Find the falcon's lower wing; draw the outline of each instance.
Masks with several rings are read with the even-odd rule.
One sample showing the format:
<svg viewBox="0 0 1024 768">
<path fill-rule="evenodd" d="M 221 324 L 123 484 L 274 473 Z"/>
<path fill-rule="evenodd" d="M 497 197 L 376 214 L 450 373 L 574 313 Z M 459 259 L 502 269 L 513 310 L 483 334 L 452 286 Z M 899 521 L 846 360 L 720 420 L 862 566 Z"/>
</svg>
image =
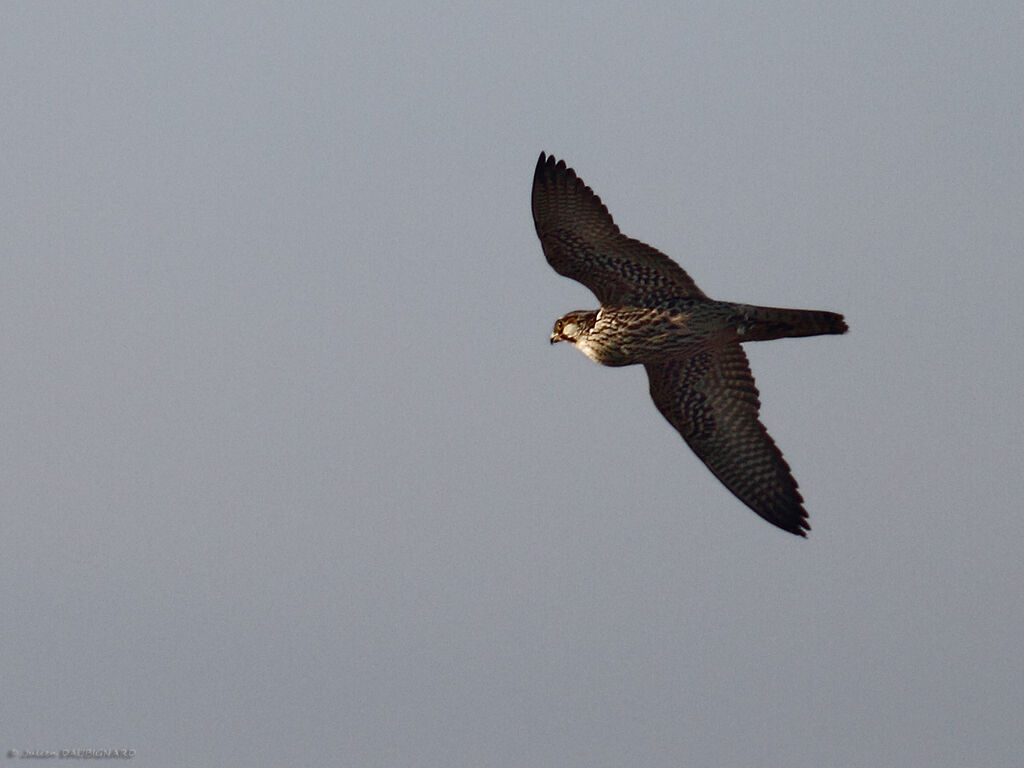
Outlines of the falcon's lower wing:
<svg viewBox="0 0 1024 768">
<path fill-rule="evenodd" d="M 779 450 L 758 418 L 759 398 L 746 356 L 739 343 L 733 342 L 702 349 L 686 359 L 646 365 L 652 398 L 661 412 L 720 481 L 742 501 L 765 520 L 789 532 L 803 536 L 810 529 L 797 484 Z"/>
</svg>

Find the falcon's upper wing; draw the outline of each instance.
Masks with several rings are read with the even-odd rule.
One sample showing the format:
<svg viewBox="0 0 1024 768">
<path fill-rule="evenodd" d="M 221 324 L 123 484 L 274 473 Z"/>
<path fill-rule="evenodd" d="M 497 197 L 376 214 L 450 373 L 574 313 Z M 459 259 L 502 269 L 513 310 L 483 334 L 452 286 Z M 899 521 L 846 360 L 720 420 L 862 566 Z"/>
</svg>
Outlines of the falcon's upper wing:
<svg viewBox="0 0 1024 768">
<path fill-rule="evenodd" d="M 789 532 L 803 536 L 810 527 L 795 480 L 781 453 L 758 418 L 759 398 L 746 356 L 739 343 L 731 342 L 700 351 L 687 359 L 646 365 L 651 395 L 657 407 L 719 480 L 742 501 L 765 520 Z"/>
<path fill-rule="evenodd" d="M 532 195 L 532 209 L 537 233 L 548 261 L 557 272 L 580 282 L 592 290 L 602 304 L 638 303 L 664 296 L 706 297 L 682 268 L 668 257 L 648 245 L 622 235 L 602 202 L 566 164 L 541 153 L 536 167 Z"/>
</svg>

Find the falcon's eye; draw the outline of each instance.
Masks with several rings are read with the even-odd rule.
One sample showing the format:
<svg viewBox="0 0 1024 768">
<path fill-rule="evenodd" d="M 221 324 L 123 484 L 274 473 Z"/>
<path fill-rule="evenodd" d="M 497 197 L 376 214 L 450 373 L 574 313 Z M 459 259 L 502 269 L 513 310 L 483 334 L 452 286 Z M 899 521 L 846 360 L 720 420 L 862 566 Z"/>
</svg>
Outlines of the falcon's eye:
<svg viewBox="0 0 1024 768">
<path fill-rule="evenodd" d="M 563 329 L 564 325 L 563 321 L 561 320 L 557 320 L 555 326 L 555 331 L 559 333 L 561 333 Z"/>
</svg>

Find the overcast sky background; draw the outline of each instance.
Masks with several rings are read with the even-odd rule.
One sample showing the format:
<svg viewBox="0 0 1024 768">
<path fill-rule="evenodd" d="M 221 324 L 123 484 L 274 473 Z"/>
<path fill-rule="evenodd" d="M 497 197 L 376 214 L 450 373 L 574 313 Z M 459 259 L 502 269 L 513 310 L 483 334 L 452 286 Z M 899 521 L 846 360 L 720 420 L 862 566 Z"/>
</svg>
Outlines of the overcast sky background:
<svg viewBox="0 0 1024 768">
<path fill-rule="evenodd" d="M 1024 16 L 1019 2 L 841 5 L 795 2 L 517 4 L 449 3 L 6 3 L 1 31 L 0 378 L 3 390 L 0 749 L 133 748 L 136 765 L 553 766 L 1015 766 L 1024 752 L 1024 517 L 1021 292 L 1024 285 Z M 601 196 L 624 231 L 672 255 L 713 298 L 845 312 L 849 335 L 747 345 L 767 424 L 798 478 L 814 528 L 806 542 L 773 528 L 742 506 L 702 465 L 652 406 L 643 370 L 599 368 L 569 347 L 547 344 L 554 319 L 597 300 L 546 265 L 529 216 L 532 170 L 541 149 L 566 159 Z"/>
</svg>

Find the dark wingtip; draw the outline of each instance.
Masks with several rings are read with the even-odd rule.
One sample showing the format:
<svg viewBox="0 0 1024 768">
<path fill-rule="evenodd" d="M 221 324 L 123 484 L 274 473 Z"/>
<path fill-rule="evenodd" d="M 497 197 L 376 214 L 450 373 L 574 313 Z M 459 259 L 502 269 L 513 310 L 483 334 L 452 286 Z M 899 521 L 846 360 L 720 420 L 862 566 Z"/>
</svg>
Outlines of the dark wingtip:
<svg viewBox="0 0 1024 768">
<path fill-rule="evenodd" d="M 552 181 L 564 176 L 569 182 L 574 182 L 589 191 L 578 177 L 573 169 L 567 166 L 565 160 L 558 160 L 553 156 L 541 151 L 535 170 L 534 182 L 545 181 Z"/>
<path fill-rule="evenodd" d="M 793 523 L 785 523 L 778 521 L 770 521 L 777 527 L 786 532 L 806 539 L 810 530 L 810 526 L 805 517 Z"/>
<path fill-rule="evenodd" d="M 535 184 L 543 180 L 549 175 L 548 168 L 554 165 L 554 158 L 542 151 L 539 156 L 535 170 L 534 181 Z"/>
<path fill-rule="evenodd" d="M 786 532 L 803 538 L 807 538 L 808 532 L 811 530 L 807 517 L 803 514 L 795 520 L 789 519 L 768 519 L 768 521 L 778 528 Z"/>
<path fill-rule="evenodd" d="M 792 526 L 789 530 L 792 533 L 801 537 L 806 538 L 811 528 L 807 513 L 802 504 L 798 509 L 798 514 Z"/>
<path fill-rule="evenodd" d="M 785 531 L 794 535 L 806 538 L 811 528 L 807 513 L 803 506 L 803 500 L 798 490 L 794 488 L 795 497 L 792 504 L 786 504 L 776 509 L 771 513 L 762 515 L 768 522 Z"/>
</svg>

